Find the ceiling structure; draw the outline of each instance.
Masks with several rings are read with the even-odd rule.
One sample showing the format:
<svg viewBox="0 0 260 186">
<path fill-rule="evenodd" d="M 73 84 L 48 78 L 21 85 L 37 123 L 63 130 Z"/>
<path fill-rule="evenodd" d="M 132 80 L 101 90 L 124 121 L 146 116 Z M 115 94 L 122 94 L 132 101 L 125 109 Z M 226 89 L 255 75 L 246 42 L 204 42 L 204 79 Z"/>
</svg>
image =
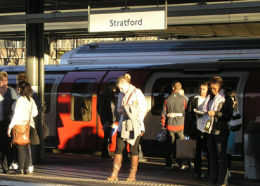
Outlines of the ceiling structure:
<svg viewBox="0 0 260 186">
<path fill-rule="evenodd" d="M 260 37 L 260 0 L 231 0 L 227 1 L 207 0 L 167 0 L 167 22 L 168 26 L 166 30 L 156 31 L 115 32 L 91 33 L 88 32 L 88 6 L 95 11 L 103 10 L 117 12 L 125 10 L 130 11 L 141 10 L 145 11 L 165 6 L 165 0 L 44 0 L 44 14 L 39 14 L 25 15 L 26 9 L 26 0 L 1 0 L 0 7 L 0 39 L 24 39 L 25 23 L 28 22 L 35 23 L 44 22 L 45 26 L 45 35 L 51 38 L 67 38 L 124 37 L 155 36 L 167 39 L 172 38 L 207 37 Z"/>
</svg>

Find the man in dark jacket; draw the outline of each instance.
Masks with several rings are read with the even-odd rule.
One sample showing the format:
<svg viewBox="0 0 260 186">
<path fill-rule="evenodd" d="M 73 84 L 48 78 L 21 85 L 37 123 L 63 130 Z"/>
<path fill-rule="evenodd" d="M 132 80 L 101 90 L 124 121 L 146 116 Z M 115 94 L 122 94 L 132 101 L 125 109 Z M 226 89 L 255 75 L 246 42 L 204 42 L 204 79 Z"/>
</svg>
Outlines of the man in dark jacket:
<svg viewBox="0 0 260 186">
<path fill-rule="evenodd" d="M 199 91 L 199 95 L 194 96 L 189 99 L 187 106 L 185 118 L 185 127 L 184 132 L 185 136 L 189 136 L 193 139 L 195 139 L 197 143 L 196 148 L 196 154 L 194 162 L 195 168 L 195 176 L 196 178 L 200 178 L 204 177 L 204 174 L 202 174 L 201 167 L 201 154 L 202 148 L 207 149 L 206 146 L 206 134 L 203 133 L 203 127 L 199 126 L 198 127 L 197 120 L 200 116 L 194 112 L 194 108 L 200 111 L 202 111 L 204 103 L 205 103 L 207 97 L 208 89 L 208 82 L 204 82 L 200 84 Z"/>
<path fill-rule="evenodd" d="M 114 95 L 116 91 L 116 87 L 115 83 L 109 83 L 105 88 L 104 92 L 99 96 L 98 103 L 98 109 L 97 109 L 100 116 L 101 123 L 103 127 L 104 132 L 104 136 L 102 148 L 102 158 L 109 158 L 108 144 L 111 143 L 111 127 L 114 122 L 118 121 L 117 117 L 118 117 L 117 111 L 116 107 L 117 103 L 115 95 Z"/>
<path fill-rule="evenodd" d="M 182 95 L 180 93 L 181 89 L 182 91 L 182 86 L 180 82 L 174 82 L 172 88 L 173 86 L 173 91 L 172 93 L 165 101 L 162 112 L 162 118 L 161 123 L 162 127 L 167 129 L 166 153 L 166 169 L 168 169 L 172 167 L 172 153 L 174 153 L 174 158 L 175 156 L 175 149 L 174 144 L 175 140 L 175 136 L 176 134 L 180 140 L 184 139 L 184 133 L 183 135 L 184 125 L 184 120 L 186 104 L 186 98 Z"/>
</svg>

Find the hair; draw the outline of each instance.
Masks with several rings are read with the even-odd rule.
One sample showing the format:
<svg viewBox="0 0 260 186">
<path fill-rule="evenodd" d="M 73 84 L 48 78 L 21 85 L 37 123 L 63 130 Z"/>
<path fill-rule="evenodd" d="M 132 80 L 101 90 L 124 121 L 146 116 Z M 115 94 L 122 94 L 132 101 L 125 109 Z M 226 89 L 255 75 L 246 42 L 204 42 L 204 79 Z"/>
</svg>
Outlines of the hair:
<svg viewBox="0 0 260 186">
<path fill-rule="evenodd" d="M 3 79 L 5 76 L 8 80 L 8 76 L 7 72 L 3 71 L 1 71 L 0 74 L 0 81 L 3 80 Z"/>
<path fill-rule="evenodd" d="M 217 76 L 214 76 L 209 79 L 209 84 L 218 84 L 221 88 L 223 84 L 223 79 L 221 77 Z"/>
<path fill-rule="evenodd" d="M 16 80 L 17 78 L 17 81 L 18 83 L 22 81 L 27 82 L 28 82 L 28 79 L 25 73 L 23 72 L 22 72 L 18 74 Z"/>
<path fill-rule="evenodd" d="M 20 95 L 23 96 L 25 96 L 30 102 L 31 89 L 31 85 L 27 82 L 22 81 L 18 83 L 18 88 L 20 92 Z"/>
<path fill-rule="evenodd" d="M 200 83 L 199 87 L 200 89 L 200 86 L 205 86 L 209 87 L 209 82 L 207 81 L 203 81 L 205 82 Z"/>
<path fill-rule="evenodd" d="M 182 88 L 182 84 L 178 81 L 174 81 L 176 82 L 173 82 L 172 86 L 174 90 L 174 91 L 179 92 Z"/>
<path fill-rule="evenodd" d="M 122 76 L 120 76 L 117 80 L 116 86 L 117 84 L 117 86 L 122 82 L 124 81 L 130 84 L 131 80 L 131 78 L 130 74 L 127 73 L 125 74 Z"/>
</svg>

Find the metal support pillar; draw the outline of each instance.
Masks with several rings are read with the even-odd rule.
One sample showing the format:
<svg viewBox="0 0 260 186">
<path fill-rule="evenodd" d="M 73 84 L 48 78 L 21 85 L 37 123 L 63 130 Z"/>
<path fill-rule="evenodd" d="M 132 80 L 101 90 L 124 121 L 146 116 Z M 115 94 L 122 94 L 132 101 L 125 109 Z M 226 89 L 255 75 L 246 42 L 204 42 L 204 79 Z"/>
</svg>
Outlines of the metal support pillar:
<svg viewBox="0 0 260 186">
<path fill-rule="evenodd" d="M 40 140 L 40 145 L 36 152 L 37 156 L 36 155 L 38 161 L 42 161 L 44 157 L 44 141 L 42 133 L 42 127 L 44 123 L 44 112 L 45 108 L 44 97 L 44 75 L 45 77 L 44 68 L 44 23 L 26 23 L 26 60 L 27 58 L 26 65 L 26 74 L 31 85 L 34 91 L 38 93 L 41 105 L 41 109 L 39 110 L 38 121 L 36 124 Z M 37 0 L 39 1 L 31 0 L 26 0 L 27 5 L 26 10 L 27 15 L 31 14 L 44 13 L 44 0 Z"/>
</svg>

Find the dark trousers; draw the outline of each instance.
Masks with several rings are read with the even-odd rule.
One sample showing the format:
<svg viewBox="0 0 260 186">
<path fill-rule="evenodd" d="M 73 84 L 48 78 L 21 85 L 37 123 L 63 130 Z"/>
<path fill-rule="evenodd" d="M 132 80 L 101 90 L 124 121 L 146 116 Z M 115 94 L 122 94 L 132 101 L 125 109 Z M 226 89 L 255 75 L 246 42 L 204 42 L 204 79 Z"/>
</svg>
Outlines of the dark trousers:
<svg viewBox="0 0 260 186">
<path fill-rule="evenodd" d="M 30 150 L 29 148 L 30 144 L 26 145 L 22 145 L 24 146 L 18 145 L 17 144 L 18 154 L 18 171 L 25 170 L 27 170 L 29 165 L 30 154 Z"/>
<path fill-rule="evenodd" d="M 111 129 L 110 127 L 106 130 L 104 130 L 104 136 L 102 146 L 102 157 L 105 157 L 103 158 L 109 157 L 109 151 L 108 146 L 111 141 Z"/>
<path fill-rule="evenodd" d="M 209 160 L 209 168 L 210 166 L 209 175 L 209 181 L 213 184 L 217 184 L 217 183 L 221 185 L 224 184 L 228 185 L 228 164 L 227 149 L 227 145 L 228 135 L 222 135 L 224 134 L 218 135 L 211 134 L 209 135 L 208 136 L 208 140 Z"/>
<path fill-rule="evenodd" d="M 117 141 L 115 154 L 122 154 L 124 150 L 126 145 L 126 141 L 121 138 L 121 134 L 122 133 L 118 132 L 117 137 Z M 138 136 L 136 139 L 135 144 L 133 145 L 130 144 L 130 152 L 131 156 L 138 156 L 139 154 L 139 144 L 141 136 Z"/>
<path fill-rule="evenodd" d="M 193 135 L 192 134 L 191 138 L 196 140 L 196 155 L 194 161 L 194 169 L 195 173 L 196 173 L 200 176 L 202 171 L 201 170 L 201 166 L 202 162 L 201 155 L 202 150 L 206 150 L 207 152 L 207 146 L 206 142 L 207 144 L 206 134 L 203 133 L 197 129 L 195 129 L 195 131 Z"/>
<path fill-rule="evenodd" d="M 9 142 L 8 144 L 4 144 L 0 147 L 0 151 L 2 158 L 1 156 L 1 160 L 2 170 L 4 171 L 8 171 L 9 169 L 9 167 L 11 159 L 10 144 Z"/>
<path fill-rule="evenodd" d="M 176 158 L 176 147 L 175 140 L 176 136 L 174 135 L 177 135 L 179 140 L 180 138 L 182 141 L 185 137 L 184 136 L 183 130 L 181 131 L 173 132 L 175 131 L 168 131 L 167 129 L 166 149 L 166 156 L 165 158 L 166 162 L 166 166 L 169 167 L 172 165 L 172 159 L 173 157 Z"/>
</svg>

